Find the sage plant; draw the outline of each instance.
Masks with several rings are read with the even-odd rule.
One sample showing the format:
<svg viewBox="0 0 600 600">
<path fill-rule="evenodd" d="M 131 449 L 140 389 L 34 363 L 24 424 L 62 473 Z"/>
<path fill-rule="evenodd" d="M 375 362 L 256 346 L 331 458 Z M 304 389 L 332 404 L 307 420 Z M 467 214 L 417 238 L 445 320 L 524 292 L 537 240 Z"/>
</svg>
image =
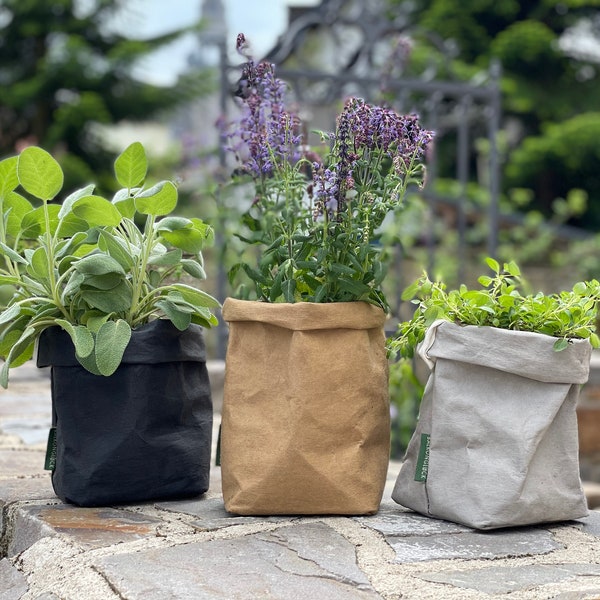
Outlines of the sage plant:
<svg viewBox="0 0 600 600">
<path fill-rule="evenodd" d="M 297 114 L 286 106 L 286 85 L 275 76 L 274 65 L 265 62 L 256 64 L 248 55 L 245 37 L 239 34 L 236 48 L 246 58 L 236 95 L 240 105 L 240 116 L 225 128 L 226 151 L 236 159 L 233 181 L 252 183 L 252 201 L 241 219 L 245 228 L 237 237 L 259 249 L 255 262 L 240 261 L 229 272 L 233 284 L 242 271 L 252 281 L 257 299 L 273 302 L 334 302 L 365 301 L 389 308 L 381 287 L 385 274 L 385 262 L 378 239 L 380 228 L 385 218 L 401 209 L 410 185 L 422 186 L 425 173 L 424 158 L 434 133 L 424 129 L 416 115 L 399 115 L 390 108 L 372 105 L 359 98 L 349 98 L 338 117 L 335 132 L 320 132 L 322 145 L 315 149 L 308 147 L 303 124 Z M 251 290 L 243 283 L 236 292 L 242 297 L 252 297 Z"/>
</svg>

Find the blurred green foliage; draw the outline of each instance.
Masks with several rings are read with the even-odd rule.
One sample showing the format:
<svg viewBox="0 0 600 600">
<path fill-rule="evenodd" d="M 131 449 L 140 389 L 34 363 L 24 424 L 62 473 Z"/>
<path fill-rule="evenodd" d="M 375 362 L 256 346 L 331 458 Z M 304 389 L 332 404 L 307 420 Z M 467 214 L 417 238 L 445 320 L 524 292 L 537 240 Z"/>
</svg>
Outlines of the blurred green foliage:
<svg viewBox="0 0 600 600">
<path fill-rule="evenodd" d="M 210 82 L 206 72 L 197 71 L 181 76 L 175 85 L 163 87 L 133 77 L 133 67 L 151 53 L 172 43 L 188 32 L 198 31 L 199 24 L 148 39 L 134 39 L 136 29 L 144 15 L 128 0 L 91 0 L 85 3 L 73 0 L 1 0 L 0 9 L 0 158 L 15 154 L 24 146 L 33 144 L 41 146 L 58 157 L 65 172 L 67 186 L 76 187 L 94 180 L 105 191 L 112 191 L 112 164 L 114 153 L 94 128 L 94 124 L 111 125 L 125 120 L 139 122 L 156 118 L 207 91 Z M 130 36 L 119 34 L 113 24 L 119 20 L 119 30 L 132 32 Z"/>
</svg>

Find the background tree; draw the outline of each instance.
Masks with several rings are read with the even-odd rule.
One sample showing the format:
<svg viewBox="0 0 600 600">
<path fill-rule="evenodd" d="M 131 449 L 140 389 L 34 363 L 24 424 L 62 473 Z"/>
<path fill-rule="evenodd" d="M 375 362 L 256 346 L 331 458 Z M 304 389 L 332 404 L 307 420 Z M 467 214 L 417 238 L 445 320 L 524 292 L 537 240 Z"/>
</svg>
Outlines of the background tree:
<svg viewBox="0 0 600 600">
<path fill-rule="evenodd" d="M 94 124 L 114 124 L 126 119 L 132 121 L 147 121 L 201 94 L 207 89 L 208 80 L 206 72 L 192 72 L 183 76 L 172 87 L 161 87 L 136 79 L 132 74 L 133 66 L 152 52 L 171 43 L 189 31 L 197 31 L 199 23 L 164 35 L 142 40 L 123 36 L 109 26 L 117 14 L 129 24 L 130 31 L 135 32 L 138 17 L 129 9 L 127 0 L 93 0 L 84 3 L 73 0 L 0 0 L 0 84 L 2 88 L 0 99 L 0 157 L 15 154 L 23 144 L 34 143 L 40 145 L 58 157 L 65 171 L 67 189 L 91 181 L 109 187 L 113 150 L 106 151 Z"/>
<path fill-rule="evenodd" d="M 516 188 L 529 188 L 529 207 L 541 211 L 547 218 L 553 214 L 556 198 L 567 198 L 571 189 L 584 189 L 590 201 L 581 215 L 571 217 L 570 223 L 596 231 L 600 229 L 600 178 L 598 174 L 600 127 L 600 0 L 414 0 L 412 19 L 419 29 L 435 33 L 443 40 L 455 40 L 457 53 L 453 63 L 453 70 L 468 78 L 487 68 L 494 58 L 502 64 L 503 118 L 505 131 L 506 155 L 502 189 L 508 198 Z M 390 0 L 392 13 L 403 0 Z"/>
</svg>

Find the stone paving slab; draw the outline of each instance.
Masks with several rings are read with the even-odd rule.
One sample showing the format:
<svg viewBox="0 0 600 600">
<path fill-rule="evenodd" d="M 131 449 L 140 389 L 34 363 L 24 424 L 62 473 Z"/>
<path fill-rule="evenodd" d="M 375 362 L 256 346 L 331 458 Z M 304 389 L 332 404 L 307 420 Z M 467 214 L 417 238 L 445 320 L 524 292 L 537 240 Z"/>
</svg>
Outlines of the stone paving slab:
<svg viewBox="0 0 600 600">
<path fill-rule="evenodd" d="M 44 468 L 45 452 L 40 450 L 22 449 L 19 448 L 11 449 L 0 448 L 0 480 L 22 477 L 37 476 L 48 475 Z"/>
<path fill-rule="evenodd" d="M 544 530 L 526 529 L 517 531 L 477 532 L 462 533 L 453 535 L 442 534 L 423 536 L 400 537 L 394 536 L 386 536 L 387 541 L 395 551 L 396 555 L 395 562 L 404 563 L 422 561 L 448 559 L 488 559 L 536 555 L 549 553 L 562 547 L 554 541 L 550 532 Z"/>
<path fill-rule="evenodd" d="M 340 600 L 364 600 L 380 598 L 356 564 L 354 546 L 339 534 L 322 522 L 281 528 L 275 531 L 255 534 L 229 540 L 216 540 L 160 550 L 151 550 L 133 555 L 122 555 L 98 560 L 94 565 L 126 598 L 134 600 L 162 600 L 170 596 L 181 600 L 210 599 L 237 600 L 255 600 L 261 598 Z"/>
<path fill-rule="evenodd" d="M 158 528 L 163 522 L 158 518 L 140 513 L 110 508 L 85 508 L 62 504 L 51 505 L 43 504 L 29 504 L 22 507 L 15 515 L 13 528 L 18 532 L 8 547 L 8 555 L 13 556 L 23 551 L 45 536 L 61 534 L 83 549 L 97 548 L 156 536 Z"/>
<path fill-rule="evenodd" d="M 486 594 L 507 594 L 519 590 L 534 588 L 543 585 L 577 578 L 595 576 L 600 584 L 600 565 L 576 564 L 565 564 L 561 565 L 536 565 L 501 567 L 490 567 L 481 569 L 465 571 L 446 571 L 442 573 L 420 573 L 419 578 L 428 581 L 448 584 L 462 588 L 470 588 Z"/>
</svg>

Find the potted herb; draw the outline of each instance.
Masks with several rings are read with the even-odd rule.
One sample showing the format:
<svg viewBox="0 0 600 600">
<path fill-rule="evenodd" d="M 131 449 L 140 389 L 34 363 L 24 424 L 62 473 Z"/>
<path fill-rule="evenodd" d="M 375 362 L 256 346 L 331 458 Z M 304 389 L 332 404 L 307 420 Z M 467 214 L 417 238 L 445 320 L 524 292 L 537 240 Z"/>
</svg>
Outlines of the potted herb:
<svg viewBox="0 0 600 600">
<path fill-rule="evenodd" d="M 383 220 L 401 209 L 409 185 L 423 182 L 422 158 L 433 135 L 422 128 L 416 115 L 403 116 L 353 97 L 346 102 L 334 133 L 322 133 L 321 153 L 307 148 L 299 118 L 285 107 L 285 84 L 275 77 L 273 64 L 255 63 L 245 52 L 245 38 L 240 34 L 237 48 L 246 58 L 238 92 L 242 115 L 226 132 L 228 150 L 237 158 L 236 180 L 250 188 L 249 207 L 244 214 L 239 238 L 248 245 L 250 258 L 233 266 L 230 273 L 232 284 L 244 277 L 236 292 L 241 299 L 227 298 L 222 314 L 230 326 L 222 422 L 221 454 L 223 491 L 226 509 L 241 514 L 364 514 L 378 511 L 389 459 L 389 404 L 384 332 L 387 304 L 381 285 L 385 275 L 385 261 L 378 235 Z"/>
<path fill-rule="evenodd" d="M 600 285 L 596 280 L 577 283 L 572 290 L 554 294 L 522 294 L 520 269 L 513 261 L 502 265 L 490 257 L 486 260 L 493 274 L 480 277 L 481 290 L 464 287 L 447 292 L 443 283 L 431 281 L 426 274 L 405 291 L 404 299 L 415 298 L 416 308 L 413 318 L 399 325 L 397 336 L 388 341 L 392 352 L 411 358 L 416 348 L 431 370 L 421 405 L 417 427 L 409 444 L 392 496 L 398 503 L 422 513 L 482 529 L 566 520 L 584 516 L 588 512 L 579 477 L 577 423 L 575 409 L 580 387 L 588 378 L 591 348 L 599 343 L 595 328 Z"/>
<path fill-rule="evenodd" d="M 147 160 L 143 145 L 134 142 L 115 160 L 115 176 L 122 189 L 110 200 L 96 194 L 92 184 L 57 201 L 63 185 L 63 173 L 55 158 L 39 147 L 28 147 L 17 156 L 0 162 L 0 284 L 12 286 L 14 294 L 0 312 L 0 356 L 5 358 L 0 377 L 0 384 L 6 388 L 10 369 L 29 359 L 38 344 L 37 366 L 52 366 L 53 428 L 49 442 L 48 460 L 56 493 L 64 500 L 83 505 L 136 501 L 149 498 L 197 494 L 207 490 L 210 459 L 212 410 L 202 329 L 217 323 L 211 310 L 219 304 L 209 294 L 177 279 L 181 274 L 203 280 L 202 248 L 212 240 L 212 230 L 203 221 L 170 215 L 177 205 L 178 190 L 171 180 L 145 187 Z"/>
</svg>

